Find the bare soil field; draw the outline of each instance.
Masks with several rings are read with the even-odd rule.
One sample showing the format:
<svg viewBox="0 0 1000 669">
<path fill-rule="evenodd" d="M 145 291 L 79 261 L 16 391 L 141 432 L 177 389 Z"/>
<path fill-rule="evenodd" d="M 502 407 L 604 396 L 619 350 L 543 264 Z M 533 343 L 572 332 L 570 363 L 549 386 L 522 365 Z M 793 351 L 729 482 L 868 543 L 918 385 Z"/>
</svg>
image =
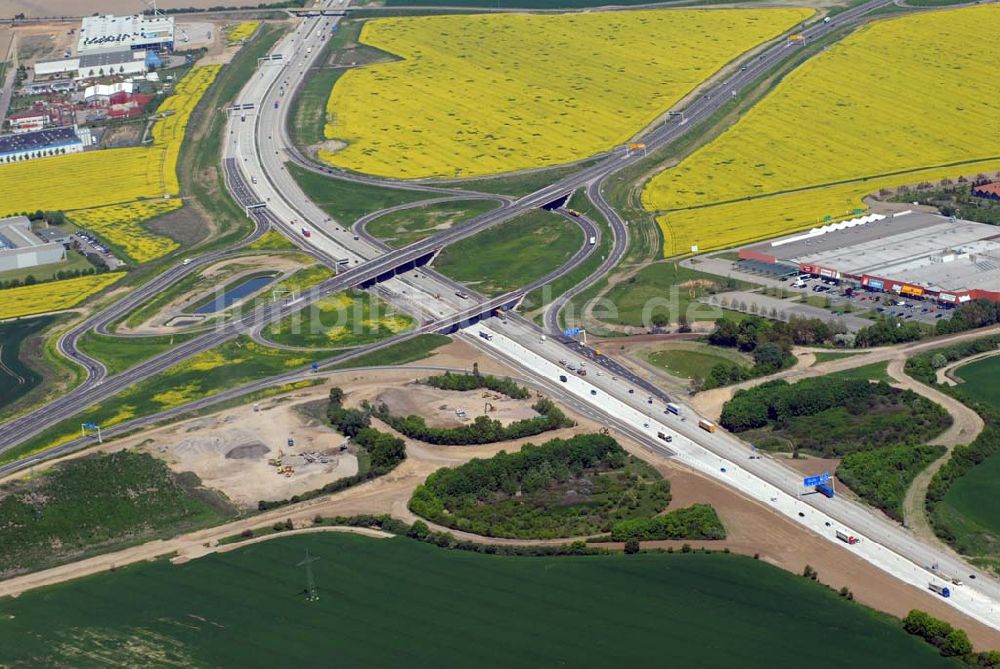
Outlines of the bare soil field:
<svg viewBox="0 0 1000 669">
<path fill-rule="evenodd" d="M 414 382 L 401 388 L 389 388 L 378 394 L 374 400 L 378 403 L 385 403 L 393 414 L 399 416 L 420 415 L 429 426 L 444 428 L 456 427 L 472 422 L 478 415 L 485 415 L 506 425 L 515 421 L 532 418 L 538 415 L 531 407 L 533 400 L 516 400 L 487 391 L 469 391 L 463 392 L 442 390 Z"/>
</svg>

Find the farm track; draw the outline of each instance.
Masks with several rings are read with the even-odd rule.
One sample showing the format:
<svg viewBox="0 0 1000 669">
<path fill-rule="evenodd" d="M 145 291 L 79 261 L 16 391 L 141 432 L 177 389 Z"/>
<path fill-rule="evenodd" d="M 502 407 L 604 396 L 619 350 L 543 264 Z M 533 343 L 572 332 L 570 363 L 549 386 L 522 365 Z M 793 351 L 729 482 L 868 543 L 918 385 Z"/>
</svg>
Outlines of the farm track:
<svg viewBox="0 0 1000 669">
<path fill-rule="evenodd" d="M 958 400 L 916 380 L 905 373 L 906 357 L 898 357 L 889 362 L 887 370 L 897 386 L 914 392 L 941 406 L 951 415 L 953 422 L 949 428 L 928 443 L 945 446 L 946 452 L 918 474 L 910 484 L 903 501 L 903 516 L 912 532 L 925 543 L 936 544 L 940 550 L 957 555 L 953 549 L 938 538 L 931 525 L 925 507 L 927 489 L 934 475 L 950 458 L 956 445 L 970 443 L 976 439 L 985 426 L 981 416 Z"/>
</svg>

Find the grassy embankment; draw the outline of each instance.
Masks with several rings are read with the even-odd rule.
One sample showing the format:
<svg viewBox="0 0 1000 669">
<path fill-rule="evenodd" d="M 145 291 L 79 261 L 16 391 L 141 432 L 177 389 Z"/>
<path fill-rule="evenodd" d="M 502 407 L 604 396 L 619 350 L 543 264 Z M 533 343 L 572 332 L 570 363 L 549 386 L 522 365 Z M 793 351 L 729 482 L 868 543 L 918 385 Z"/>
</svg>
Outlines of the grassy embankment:
<svg viewBox="0 0 1000 669">
<path fill-rule="evenodd" d="M 672 375 L 685 379 L 708 378 L 715 366 L 721 363 L 734 363 L 749 368 L 753 363 L 751 358 L 732 349 L 727 349 L 696 342 L 675 342 L 663 346 L 644 354 L 645 360 Z"/>
<path fill-rule="evenodd" d="M 554 270 L 569 260 L 585 241 L 581 230 L 573 223 L 558 215 L 542 210 L 532 210 L 502 225 L 478 233 L 445 248 L 434 262 L 434 267 L 444 275 L 467 284 L 478 292 L 487 295 L 498 295 L 524 286 Z"/>
</svg>

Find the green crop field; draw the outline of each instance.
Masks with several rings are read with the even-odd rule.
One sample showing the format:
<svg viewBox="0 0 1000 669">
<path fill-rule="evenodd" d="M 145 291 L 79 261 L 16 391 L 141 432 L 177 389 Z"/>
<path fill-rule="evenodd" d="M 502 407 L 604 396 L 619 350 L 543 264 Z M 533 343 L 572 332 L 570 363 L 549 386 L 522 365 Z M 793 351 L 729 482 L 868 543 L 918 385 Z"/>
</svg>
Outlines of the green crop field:
<svg viewBox="0 0 1000 669">
<path fill-rule="evenodd" d="M 945 496 L 943 502 L 951 506 L 976 523 L 986 528 L 996 535 L 1000 537 L 1000 497 L 997 493 L 997 483 L 1000 479 L 1000 454 L 994 454 L 956 480 Z"/>
<path fill-rule="evenodd" d="M 400 248 L 452 227 L 454 225 L 491 210 L 497 206 L 494 201 L 474 200 L 467 200 L 434 204 L 390 213 L 380 217 L 368 224 L 367 232 L 381 239 L 394 248 Z"/>
<path fill-rule="evenodd" d="M 39 373 L 25 364 L 20 358 L 23 343 L 29 337 L 41 331 L 54 321 L 51 316 L 27 320 L 10 322 L 0 325 L 0 408 L 6 407 L 38 386 L 42 379 Z"/>
<path fill-rule="evenodd" d="M 721 363 L 734 363 L 749 367 L 753 364 L 750 358 L 730 349 L 724 349 L 695 342 L 679 342 L 669 344 L 650 352 L 645 356 L 648 362 L 672 375 L 687 379 L 696 378 L 706 379 L 715 366 Z"/>
<path fill-rule="evenodd" d="M 525 285 L 554 270 L 569 260 L 585 241 L 581 229 L 575 224 L 556 214 L 536 209 L 494 228 L 488 229 L 445 248 L 434 262 L 435 269 L 455 280 L 467 283 L 478 292 L 491 296 L 498 295 Z"/>
<path fill-rule="evenodd" d="M 1000 411 L 1000 356 L 995 356 L 964 365 L 956 370 L 956 375 L 964 381 L 961 387 L 963 393 L 970 395 L 975 399 L 986 403 Z"/>
<path fill-rule="evenodd" d="M 278 539 L 175 566 L 162 562 L 142 564 L 0 601 L 0 665 L 97 667 L 118 666 L 277 667 L 511 667 L 653 666 L 731 668 L 735 660 L 748 669 L 793 666 L 822 648 L 845 648 L 850 651 L 825 653 L 822 665 L 837 668 L 915 669 L 949 667 L 928 644 L 905 635 L 899 622 L 846 600 L 815 582 L 748 558 L 722 554 L 694 554 L 535 558 L 500 557 L 445 550 L 404 538 L 377 540 L 353 535 L 319 534 Z M 320 600 L 306 603 L 304 569 L 296 566 L 307 552 L 318 558 L 312 565 Z"/>
</svg>

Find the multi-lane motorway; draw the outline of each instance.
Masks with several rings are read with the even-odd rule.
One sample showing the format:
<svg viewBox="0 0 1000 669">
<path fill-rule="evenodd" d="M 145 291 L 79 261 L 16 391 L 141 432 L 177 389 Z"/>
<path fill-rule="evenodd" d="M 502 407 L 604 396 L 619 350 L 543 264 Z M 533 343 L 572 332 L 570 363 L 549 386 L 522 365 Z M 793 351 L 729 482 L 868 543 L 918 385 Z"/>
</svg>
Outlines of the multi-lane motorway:
<svg viewBox="0 0 1000 669">
<path fill-rule="evenodd" d="M 346 222 L 334 221 L 306 197 L 284 166 L 290 160 L 317 171 L 332 171 L 306 162 L 289 141 L 285 124 L 287 102 L 318 55 L 333 17 L 307 18 L 274 48 L 282 59 L 264 62 L 236 102 L 255 105 L 254 114 L 230 116 L 224 154 L 228 185 L 242 203 L 262 202 L 265 208 L 253 212 L 260 233 L 268 224 L 307 244 L 324 261 L 344 268 L 336 277 L 303 292 L 292 304 L 275 303 L 184 343 L 121 374 L 108 378 L 102 368 L 91 369 L 92 382 L 34 413 L 0 428 L 0 449 L 7 448 L 98 401 L 189 356 L 268 323 L 331 292 L 385 278 L 379 289 L 397 305 L 423 319 L 422 332 L 450 327 L 510 301 L 511 295 L 473 304 L 456 295 L 455 284 L 429 270 L 412 266 L 445 246 L 582 187 L 612 225 L 612 251 L 592 278 L 609 270 L 620 258 L 627 244 L 627 227 L 602 197 L 603 180 L 642 157 L 614 152 L 563 180 L 516 200 L 499 198 L 499 208 L 403 249 L 389 250 Z M 866 507 L 844 500 L 800 496 L 799 475 L 768 458 L 750 460 L 748 446 L 722 431 L 711 434 L 698 429 L 693 415 L 686 421 L 664 418 L 663 395 L 639 386 L 637 380 L 614 368 L 582 378 L 566 373 L 559 360 L 583 361 L 584 350 L 570 348 L 523 319 L 511 318 L 472 327 L 469 340 L 538 380 L 555 395 L 610 424 L 652 449 L 663 451 L 771 506 L 834 542 L 833 529 L 845 529 L 865 540 L 849 550 L 915 587 L 925 588 L 943 573 L 966 578 L 974 569 L 925 545 Z M 684 121 L 674 120 L 644 134 L 643 141 L 651 151 L 684 135 L 784 59 L 796 47 L 781 41 L 761 52 L 684 108 Z M 980 573 L 978 579 L 957 589 L 949 603 L 975 618 L 1000 630 L 1000 588 Z M 837 15 L 835 25 L 854 25 L 891 0 L 873 0 Z M 469 194 L 425 184 L 403 184 L 354 175 L 341 175 L 358 181 L 432 191 L 446 198 Z M 819 22 L 802 32 L 807 40 L 822 36 L 833 27 Z M 550 331 L 558 329 L 559 304 L 545 313 L 545 325 Z M 114 306 L 104 326 L 143 300 L 137 296 L 131 305 Z M 586 246 L 560 272 L 568 272 L 587 257 Z M 161 281 L 162 288 L 192 269 L 187 265 Z M 669 448 L 655 436 L 663 430 L 675 436 Z M 70 355 L 79 355 L 69 334 L 62 348 Z M 583 216 L 576 221 L 586 230 L 598 232 Z M 603 361 L 590 355 L 591 366 Z M 210 261 L 199 257 L 192 266 Z M 491 337 L 477 336 L 480 329 Z"/>
</svg>

